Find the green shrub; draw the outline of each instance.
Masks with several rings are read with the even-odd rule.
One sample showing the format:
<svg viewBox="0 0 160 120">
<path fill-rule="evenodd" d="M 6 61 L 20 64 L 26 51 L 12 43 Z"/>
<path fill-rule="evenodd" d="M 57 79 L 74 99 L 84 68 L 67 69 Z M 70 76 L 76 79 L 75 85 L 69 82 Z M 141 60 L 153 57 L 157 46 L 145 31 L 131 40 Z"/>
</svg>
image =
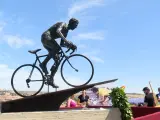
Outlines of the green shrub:
<svg viewBox="0 0 160 120">
<path fill-rule="evenodd" d="M 123 89 L 121 88 L 120 88 L 116 87 L 118 88 L 113 88 L 111 93 L 110 94 L 110 95 L 112 99 L 113 108 L 114 107 L 119 108 L 121 113 L 121 116 L 122 120 L 131 120 L 133 117 L 130 102 L 129 104 L 128 99 Z"/>
</svg>

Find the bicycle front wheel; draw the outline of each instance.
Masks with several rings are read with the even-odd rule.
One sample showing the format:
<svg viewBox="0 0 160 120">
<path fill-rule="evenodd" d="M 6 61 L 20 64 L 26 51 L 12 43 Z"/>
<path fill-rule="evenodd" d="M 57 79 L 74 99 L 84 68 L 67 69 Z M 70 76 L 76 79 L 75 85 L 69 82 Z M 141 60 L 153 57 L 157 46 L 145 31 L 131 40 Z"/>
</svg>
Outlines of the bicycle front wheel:
<svg viewBox="0 0 160 120">
<path fill-rule="evenodd" d="M 44 81 L 42 72 L 41 71 L 38 67 L 31 64 L 25 64 L 23 65 L 22 65 L 15 70 L 11 78 L 11 85 L 13 89 L 16 94 L 22 97 L 33 96 L 37 95 L 40 92 L 44 85 Z"/>
<path fill-rule="evenodd" d="M 83 86 L 89 83 L 93 77 L 94 73 L 94 68 L 92 63 L 86 56 L 79 54 L 74 54 L 72 55 L 71 55 L 66 59 L 63 61 L 61 68 L 61 74 L 62 78 L 66 84 L 67 84 L 72 87 L 76 87 Z"/>
</svg>

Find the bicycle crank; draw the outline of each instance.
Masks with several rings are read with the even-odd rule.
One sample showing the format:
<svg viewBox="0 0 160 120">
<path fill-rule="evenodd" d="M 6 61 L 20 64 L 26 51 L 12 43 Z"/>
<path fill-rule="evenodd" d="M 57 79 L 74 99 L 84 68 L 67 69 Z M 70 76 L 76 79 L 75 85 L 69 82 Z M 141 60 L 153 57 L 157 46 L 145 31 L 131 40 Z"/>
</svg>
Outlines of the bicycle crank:
<svg viewBox="0 0 160 120">
<path fill-rule="evenodd" d="M 29 88 L 30 88 L 29 83 L 31 80 L 29 79 L 26 80 L 27 86 Z"/>
<path fill-rule="evenodd" d="M 50 75 L 46 75 L 45 78 L 45 82 L 44 83 L 45 85 L 49 85 L 50 79 L 51 81 L 51 76 Z"/>
</svg>

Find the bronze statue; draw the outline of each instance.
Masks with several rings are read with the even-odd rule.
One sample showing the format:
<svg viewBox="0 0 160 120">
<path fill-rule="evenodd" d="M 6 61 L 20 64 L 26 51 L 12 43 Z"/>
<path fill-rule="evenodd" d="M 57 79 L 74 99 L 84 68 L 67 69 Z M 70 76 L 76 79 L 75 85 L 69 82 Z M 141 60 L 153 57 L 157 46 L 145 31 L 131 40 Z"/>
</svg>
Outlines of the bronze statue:
<svg viewBox="0 0 160 120">
<path fill-rule="evenodd" d="M 73 18 L 72 17 L 69 21 L 69 23 L 67 24 L 63 22 L 58 22 L 49 28 L 48 30 L 43 33 L 41 37 L 41 41 L 45 49 L 47 49 L 48 53 L 49 53 L 48 55 L 45 59 L 40 65 L 41 69 L 47 74 L 48 74 L 47 68 L 46 66 L 50 59 L 53 58 L 54 62 L 54 63 L 50 70 L 51 72 L 51 82 L 48 84 L 55 88 L 59 88 L 54 82 L 54 78 L 53 78 L 56 72 L 57 72 L 58 66 L 59 55 L 58 54 L 60 50 L 60 47 L 64 47 L 71 48 L 73 50 L 74 50 L 78 47 L 71 42 L 67 40 L 66 39 L 67 35 L 69 30 L 73 30 L 78 26 L 79 22 L 77 19 Z M 59 45 L 55 39 L 58 39 L 56 38 L 61 38 L 60 45 Z"/>
</svg>

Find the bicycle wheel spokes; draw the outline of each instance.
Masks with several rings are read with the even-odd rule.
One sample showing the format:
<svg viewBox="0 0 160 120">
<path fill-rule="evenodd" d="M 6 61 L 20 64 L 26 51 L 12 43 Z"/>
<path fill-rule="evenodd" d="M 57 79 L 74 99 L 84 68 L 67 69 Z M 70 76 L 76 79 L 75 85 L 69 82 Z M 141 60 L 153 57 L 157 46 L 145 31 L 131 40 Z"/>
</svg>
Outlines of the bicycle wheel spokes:
<svg viewBox="0 0 160 120">
<path fill-rule="evenodd" d="M 82 55 L 76 54 L 75 55 L 71 55 L 68 59 L 69 60 L 66 60 L 62 63 L 61 72 L 62 77 L 65 82 L 69 85 L 73 87 L 75 87 L 85 85 L 91 80 L 94 72 L 94 69 L 92 64 L 90 60 L 86 57 Z"/>
<path fill-rule="evenodd" d="M 28 96 L 36 95 L 42 88 L 44 83 L 42 74 L 39 69 L 35 66 L 27 64 L 28 65 L 23 65 L 16 69 L 12 77 L 12 86 L 15 92 L 19 95 L 23 97 Z M 34 68 L 34 69 L 31 76 L 30 75 L 30 74 L 33 68 Z M 30 76 L 30 79 L 29 77 Z"/>
</svg>

